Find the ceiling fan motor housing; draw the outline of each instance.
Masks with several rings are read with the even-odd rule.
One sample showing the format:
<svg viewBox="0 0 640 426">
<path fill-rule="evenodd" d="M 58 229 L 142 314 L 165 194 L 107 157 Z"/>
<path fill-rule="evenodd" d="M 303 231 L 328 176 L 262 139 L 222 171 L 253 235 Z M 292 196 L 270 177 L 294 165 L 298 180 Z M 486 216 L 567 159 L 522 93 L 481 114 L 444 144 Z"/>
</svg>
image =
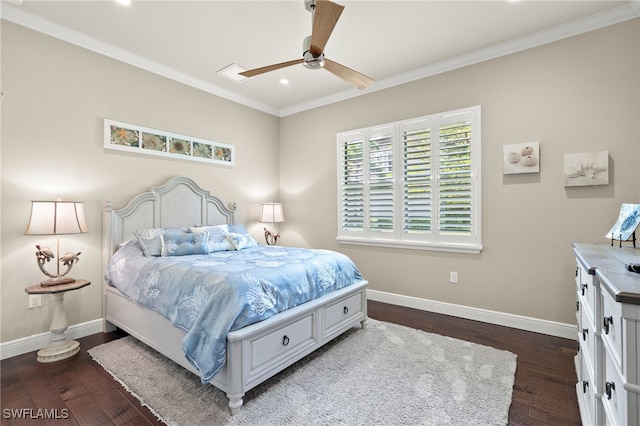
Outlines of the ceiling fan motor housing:
<svg viewBox="0 0 640 426">
<path fill-rule="evenodd" d="M 304 60 L 303 64 L 306 68 L 311 69 L 321 69 L 324 65 L 324 53 L 319 54 L 321 55 L 316 56 L 310 51 L 311 36 L 306 36 L 303 42 L 303 56 Z"/>
</svg>

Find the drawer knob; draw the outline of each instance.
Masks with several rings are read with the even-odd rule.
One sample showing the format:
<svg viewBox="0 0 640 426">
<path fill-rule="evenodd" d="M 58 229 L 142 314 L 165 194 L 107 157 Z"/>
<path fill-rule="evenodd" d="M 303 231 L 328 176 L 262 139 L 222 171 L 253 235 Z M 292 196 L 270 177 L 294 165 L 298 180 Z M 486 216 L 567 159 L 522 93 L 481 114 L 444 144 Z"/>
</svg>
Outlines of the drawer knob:
<svg viewBox="0 0 640 426">
<path fill-rule="evenodd" d="M 607 400 L 608 398 L 610 400 L 612 397 L 612 391 L 616 390 L 615 389 L 615 383 L 613 382 L 606 382 L 605 384 L 605 388 L 607 396 Z"/>
<path fill-rule="evenodd" d="M 347 315 L 349 311 L 348 307 L 346 306 L 344 306 L 343 311 L 344 314 Z"/>
<path fill-rule="evenodd" d="M 282 345 L 284 346 L 288 346 L 288 345 L 290 341 L 289 337 L 285 335 L 284 336 L 282 341 Z"/>
<path fill-rule="evenodd" d="M 586 339 L 588 332 L 588 328 L 587 330 L 586 328 L 582 330 L 583 341 L 586 341 Z"/>
<path fill-rule="evenodd" d="M 583 393 L 586 393 L 587 391 L 588 385 L 589 387 L 589 382 L 587 381 L 583 381 L 582 384 L 583 389 Z"/>
<path fill-rule="evenodd" d="M 613 325 L 613 317 L 611 316 L 607 316 L 609 317 L 604 317 L 603 324 L 605 334 L 609 334 L 610 325 Z"/>
</svg>

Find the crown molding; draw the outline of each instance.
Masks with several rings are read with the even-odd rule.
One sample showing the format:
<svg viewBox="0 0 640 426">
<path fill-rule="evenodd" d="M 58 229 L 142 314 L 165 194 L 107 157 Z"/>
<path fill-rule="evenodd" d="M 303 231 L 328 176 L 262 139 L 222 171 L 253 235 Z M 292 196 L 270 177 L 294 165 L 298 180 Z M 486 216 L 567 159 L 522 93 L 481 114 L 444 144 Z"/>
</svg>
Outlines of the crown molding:
<svg viewBox="0 0 640 426">
<path fill-rule="evenodd" d="M 350 89 L 306 102 L 279 109 L 263 104 L 182 72 L 56 23 L 36 16 L 3 1 L 0 5 L 0 18 L 128 64 L 173 80 L 197 89 L 272 115 L 283 117 L 386 89 L 521 51 L 640 17 L 640 0 L 633 0 L 625 5 L 588 17 L 461 55 L 377 81 L 365 91 Z"/>
<path fill-rule="evenodd" d="M 640 17 L 640 0 L 634 0 L 627 4 L 611 10 L 525 36 L 521 37 L 431 64 L 403 73 L 377 81 L 363 92 L 353 89 L 284 108 L 280 110 L 280 117 L 286 116 L 360 96 L 411 82 L 507 55 L 543 45 L 636 18 Z"/>
<path fill-rule="evenodd" d="M 272 115 L 279 116 L 279 109 L 263 104 L 220 87 L 149 59 L 67 27 L 26 12 L 20 8 L 2 1 L 0 5 L 0 17 L 5 20 L 78 46 L 94 52 L 128 64 L 203 91 Z"/>
</svg>

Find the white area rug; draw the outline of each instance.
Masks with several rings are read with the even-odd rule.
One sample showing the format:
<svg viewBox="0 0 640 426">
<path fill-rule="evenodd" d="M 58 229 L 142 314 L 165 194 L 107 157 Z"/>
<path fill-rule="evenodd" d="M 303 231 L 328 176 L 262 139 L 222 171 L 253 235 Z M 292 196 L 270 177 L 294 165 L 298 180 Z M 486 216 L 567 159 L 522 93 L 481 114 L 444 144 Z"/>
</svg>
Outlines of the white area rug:
<svg viewBox="0 0 640 426">
<path fill-rule="evenodd" d="M 494 426 L 507 424 L 516 367 L 516 356 L 509 352 L 370 319 L 366 328 L 352 330 L 246 394 L 242 411 L 236 416 L 230 415 L 225 394 L 212 386 L 200 384 L 199 378 L 131 337 L 127 337 L 101 345 L 89 350 L 90 355 L 144 404 L 169 425 L 387 425 L 453 425 Z"/>
</svg>

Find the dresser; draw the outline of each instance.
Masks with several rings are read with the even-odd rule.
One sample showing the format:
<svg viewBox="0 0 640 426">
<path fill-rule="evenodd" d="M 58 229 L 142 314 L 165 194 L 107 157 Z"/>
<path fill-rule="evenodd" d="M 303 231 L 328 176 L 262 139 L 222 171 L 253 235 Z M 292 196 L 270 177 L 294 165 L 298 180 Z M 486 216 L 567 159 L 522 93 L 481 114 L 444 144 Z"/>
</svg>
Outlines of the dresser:
<svg viewBox="0 0 640 426">
<path fill-rule="evenodd" d="M 627 271 L 625 267 L 626 263 L 640 263 L 640 249 L 590 243 L 574 243 L 573 248 L 576 259 L 576 307 L 578 350 L 575 360 L 575 366 L 578 380 L 576 386 L 577 398 L 583 425 L 640 425 L 640 274 Z"/>
</svg>

